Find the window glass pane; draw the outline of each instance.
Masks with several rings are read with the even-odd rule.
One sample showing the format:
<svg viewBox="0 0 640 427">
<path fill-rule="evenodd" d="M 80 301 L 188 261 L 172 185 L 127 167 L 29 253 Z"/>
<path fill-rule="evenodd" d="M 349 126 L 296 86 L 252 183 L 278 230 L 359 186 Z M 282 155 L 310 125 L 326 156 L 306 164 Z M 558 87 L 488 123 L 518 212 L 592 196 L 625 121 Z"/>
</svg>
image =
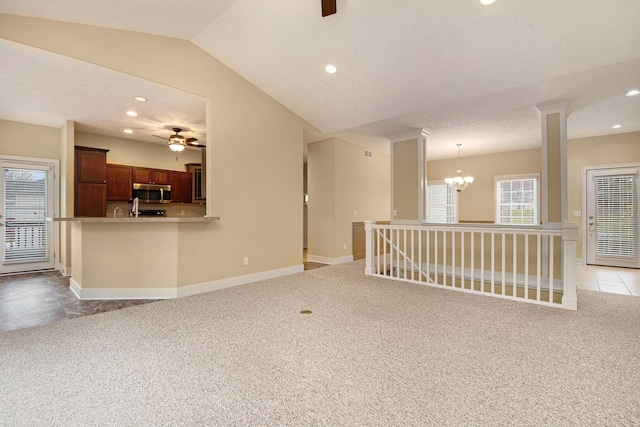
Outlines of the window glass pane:
<svg viewBox="0 0 640 427">
<path fill-rule="evenodd" d="M 522 179 L 506 179 L 497 181 L 497 203 L 498 213 L 497 220 L 498 224 L 527 225 L 533 225 L 537 224 L 537 178 L 524 178 Z"/>
<path fill-rule="evenodd" d="M 456 223 L 456 218 L 457 192 L 452 188 L 445 184 L 428 184 L 428 221 L 432 223 Z"/>
</svg>

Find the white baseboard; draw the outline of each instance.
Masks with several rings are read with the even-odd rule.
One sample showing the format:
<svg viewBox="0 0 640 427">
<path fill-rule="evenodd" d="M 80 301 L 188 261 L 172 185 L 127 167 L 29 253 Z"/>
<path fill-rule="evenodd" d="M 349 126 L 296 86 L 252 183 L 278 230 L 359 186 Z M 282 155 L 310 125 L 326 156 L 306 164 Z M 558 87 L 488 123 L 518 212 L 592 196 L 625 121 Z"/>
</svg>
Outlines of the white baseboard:
<svg viewBox="0 0 640 427">
<path fill-rule="evenodd" d="M 184 297 L 226 288 L 279 277 L 297 273 L 304 271 L 304 265 L 300 264 L 295 266 L 224 279 L 182 287 L 160 288 L 82 288 L 72 277 L 70 280 L 70 287 L 73 293 L 81 300 L 120 300 L 143 299 L 167 299 Z"/>
<path fill-rule="evenodd" d="M 79 300 L 124 300 L 147 299 L 168 299 L 177 297 L 177 288 L 82 288 L 72 277 L 70 280 L 70 287 Z"/>
<path fill-rule="evenodd" d="M 307 259 L 309 262 L 313 262 L 331 265 L 336 265 L 346 263 L 353 262 L 353 255 L 346 256 L 337 258 L 332 258 L 313 255 L 307 255 Z"/>
<path fill-rule="evenodd" d="M 228 278 L 181 287 L 177 289 L 177 297 L 184 297 L 236 286 L 255 282 L 294 274 L 304 271 L 304 265 L 300 264 L 295 266 L 245 275 Z"/>
<path fill-rule="evenodd" d="M 55 269 L 60 272 L 63 276 L 71 276 L 71 268 L 69 268 L 65 266 L 60 263 L 57 263 Z"/>
</svg>

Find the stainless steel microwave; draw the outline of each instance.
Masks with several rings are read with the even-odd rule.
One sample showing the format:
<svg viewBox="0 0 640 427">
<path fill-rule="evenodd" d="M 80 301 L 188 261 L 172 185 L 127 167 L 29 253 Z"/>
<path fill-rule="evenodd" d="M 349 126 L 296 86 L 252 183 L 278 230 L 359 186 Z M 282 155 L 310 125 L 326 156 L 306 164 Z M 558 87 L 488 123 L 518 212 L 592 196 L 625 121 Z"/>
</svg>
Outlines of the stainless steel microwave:
<svg viewBox="0 0 640 427">
<path fill-rule="evenodd" d="M 158 203 L 171 203 L 171 186 L 169 185 L 148 184 L 138 183 L 134 183 L 132 190 L 132 199 L 138 198 L 140 203 L 149 203 L 153 204 Z"/>
</svg>

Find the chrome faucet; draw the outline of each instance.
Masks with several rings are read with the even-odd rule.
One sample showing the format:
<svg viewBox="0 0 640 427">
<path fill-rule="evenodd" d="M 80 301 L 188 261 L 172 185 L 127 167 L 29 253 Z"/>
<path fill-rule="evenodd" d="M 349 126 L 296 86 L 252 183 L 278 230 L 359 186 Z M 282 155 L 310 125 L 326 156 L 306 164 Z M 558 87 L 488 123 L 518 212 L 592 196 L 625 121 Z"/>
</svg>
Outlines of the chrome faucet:
<svg viewBox="0 0 640 427">
<path fill-rule="evenodd" d="M 133 199 L 132 214 L 136 217 L 134 218 L 138 218 L 139 210 L 139 198 L 137 197 Z"/>
<path fill-rule="evenodd" d="M 117 205 L 114 209 L 113 213 L 113 217 L 116 218 L 119 211 L 120 215 L 121 217 L 122 215 L 122 209 L 118 206 Z"/>
</svg>

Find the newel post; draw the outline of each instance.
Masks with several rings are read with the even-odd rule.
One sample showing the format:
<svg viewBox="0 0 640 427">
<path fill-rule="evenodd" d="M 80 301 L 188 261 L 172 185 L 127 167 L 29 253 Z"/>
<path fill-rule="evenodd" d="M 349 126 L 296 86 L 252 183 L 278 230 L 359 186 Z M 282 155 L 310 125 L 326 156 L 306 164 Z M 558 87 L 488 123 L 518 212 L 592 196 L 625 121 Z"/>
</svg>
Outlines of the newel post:
<svg viewBox="0 0 640 427">
<path fill-rule="evenodd" d="M 365 259 L 365 275 L 374 275 L 374 241 L 373 232 L 372 221 L 364 221 L 365 237 L 365 248 L 366 252 Z"/>
<path fill-rule="evenodd" d="M 573 310 L 577 310 L 577 292 L 576 287 L 577 283 L 576 268 L 577 243 L 578 237 L 578 225 L 574 223 L 565 223 L 562 225 L 563 257 L 563 269 L 562 273 L 563 287 L 562 307 L 568 309 Z"/>
</svg>

